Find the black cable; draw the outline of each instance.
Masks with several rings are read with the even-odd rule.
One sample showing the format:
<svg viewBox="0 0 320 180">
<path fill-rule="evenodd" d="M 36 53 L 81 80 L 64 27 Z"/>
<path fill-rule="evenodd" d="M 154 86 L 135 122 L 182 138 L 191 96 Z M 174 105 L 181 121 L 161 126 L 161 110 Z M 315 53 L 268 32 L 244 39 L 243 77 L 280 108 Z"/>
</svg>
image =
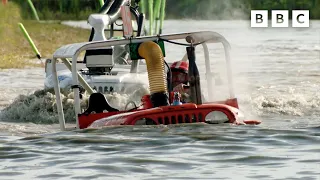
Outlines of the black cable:
<svg viewBox="0 0 320 180">
<path fill-rule="evenodd" d="M 170 67 L 166 61 L 164 59 L 164 62 L 168 69 L 167 78 L 167 82 L 169 94 L 169 98 L 170 96 L 170 95 L 173 89 L 172 84 L 172 73 Z"/>
<path fill-rule="evenodd" d="M 208 40 L 197 43 L 191 44 L 180 43 L 165 39 L 161 38 L 158 39 L 169 43 L 170 43 L 178 45 L 191 47 L 192 46 L 196 46 L 206 42 Z"/>
</svg>

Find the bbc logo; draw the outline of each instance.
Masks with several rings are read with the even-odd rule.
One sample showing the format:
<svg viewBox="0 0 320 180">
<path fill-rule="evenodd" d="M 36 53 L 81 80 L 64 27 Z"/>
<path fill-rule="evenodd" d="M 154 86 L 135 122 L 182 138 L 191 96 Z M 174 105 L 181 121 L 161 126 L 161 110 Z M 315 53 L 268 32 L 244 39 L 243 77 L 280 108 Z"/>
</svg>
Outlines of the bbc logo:
<svg viewBox="0 0 320 180">
<path fill-rule="evenodd" d="M 272 10 L 271 16 L 272 27 L 289 27 L 289 15 L 288 10 Z M 268 27 L 268 10 L 251 10 L 251 27 Z M 309 27 L 309 10 L 292 10 L 292 27 Z"/>
</svg>

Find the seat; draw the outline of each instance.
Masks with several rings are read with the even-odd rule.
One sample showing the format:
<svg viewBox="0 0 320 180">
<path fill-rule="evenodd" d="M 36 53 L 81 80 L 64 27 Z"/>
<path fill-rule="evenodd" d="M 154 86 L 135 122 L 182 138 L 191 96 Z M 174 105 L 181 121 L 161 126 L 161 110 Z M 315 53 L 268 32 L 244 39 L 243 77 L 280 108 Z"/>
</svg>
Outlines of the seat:
<svg viewBox="0 0 320 180">
<path fill-rule="evenodd" d="M 89 98 L 88 104 L 88 108 L 87 109 L 84 113 L 85 114 L 89 114 L 93 112 L 94 111 L 96 113 L 101 113 L 105 110 L 107 110 L 109 112 L 114 112 L 119 111 L 119 110 L 112 107 L 110 105 L 105 97 L 102 93 L 96 92 L 98 93 L 92 93 Z"/>
</svg>

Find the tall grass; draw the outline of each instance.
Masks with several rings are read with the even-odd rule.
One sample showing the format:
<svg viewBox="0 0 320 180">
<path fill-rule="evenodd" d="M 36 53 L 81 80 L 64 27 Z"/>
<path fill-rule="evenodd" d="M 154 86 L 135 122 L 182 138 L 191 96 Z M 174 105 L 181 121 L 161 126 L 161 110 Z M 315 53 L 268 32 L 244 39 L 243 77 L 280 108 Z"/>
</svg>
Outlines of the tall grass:
<svg viewBox="0 0 320 180">
<path fill-rule="evenodd" d="M 38 66 L 38 61 L 28 42 L 24 37 L 22 33 L 19 28 L 18 23 L 22 22 L 41 54 L 43 58 L 52 58 L 52 55 L 57 48 L 63 45 L 72 43 L 81 42 L 87 41 L 89 37 L 90 31 L 85 29 L 73 28 L 59 24 L 49 23 L 40 23 L 36 21 L 23 20 L 20 13 L 21 11 L 20 6 L 10 1 L 5 6 L 0 3 L 0 13 L 1 11 L 0 20 L 0 69 L 5 68 L 23 68 L 27 66 Z"/>
<path fill-rule="evenodd" d="M 17 45 L 21 43 L 20 38 L 16 35 L 19 33 L 19 29 L 17 23 L 21 21 L 22 19 L 20 15 L 20 11 L 19 7 L 12 3 L 8 3 L 8 4 L 4 6 L 1 2 L 0 4 L 0 10 L 1 14 L 0 19 L 0 52 L 1 56 L 0 57 L 0 68 L 4 68 L 9 66 L 12 64 L 17 64 L 18 67 L 24 66 L 26 65 L 26 61 L 21 61 L 21 63 L 17 63 L 20 59 L 25 57 L 17 57 L 15 56 L 16 52 L 22 50 L 21 46 Z"/>
</svg>

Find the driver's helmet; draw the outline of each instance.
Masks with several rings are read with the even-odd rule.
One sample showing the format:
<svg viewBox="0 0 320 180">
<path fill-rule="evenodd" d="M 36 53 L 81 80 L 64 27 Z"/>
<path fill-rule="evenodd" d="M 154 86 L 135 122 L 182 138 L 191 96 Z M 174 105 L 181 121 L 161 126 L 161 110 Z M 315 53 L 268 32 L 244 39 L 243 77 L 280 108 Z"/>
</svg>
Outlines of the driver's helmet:
<svg viewBox="0 0 320 180">
<path fill-rule="evenodd" d="M 184 83 L 182 84 L 187 84 L 188 82 L 188 63 L 184 61 L 177 61 L 173 63 L 170 68 L 172 73 L 172 81 L 173 87 L 174 87 L 179 84 Z"/>
</svg>

